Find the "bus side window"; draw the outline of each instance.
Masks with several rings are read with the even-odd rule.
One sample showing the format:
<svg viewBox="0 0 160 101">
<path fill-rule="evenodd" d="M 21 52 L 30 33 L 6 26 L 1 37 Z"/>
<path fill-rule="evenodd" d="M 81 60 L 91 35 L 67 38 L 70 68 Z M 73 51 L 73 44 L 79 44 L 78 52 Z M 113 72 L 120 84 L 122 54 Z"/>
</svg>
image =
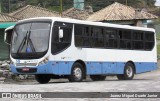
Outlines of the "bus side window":
<svg viewBox="0 0 160 101">
<path fill-rule="evenodd" d="M 82 38 L 83 36 L 83 46 L 88 47 L 90 47 L 90 38 L 89 27 L 88 26 L 84 26 L 83 29 Z"/>
<path fill-rule="evenodd" d="M 70 36 L 71 36 L 72 29 L 71 28 L 63 27 L 62 28 L 61 27 L 59 28 L 58 36 L 59 35 L 58 38 L 59 38 L 59 42 L 61 42 L 61 43 L 70 43 L 71 40 L 71 37 Z M 60 33 L 61 33 L 61 36 Z M 60 31 L 60 30 L 62 30 Z M 61 32 L 61 31 L 63 31 Z M 63 34 L 63 35 L 62 35 Z"/>
<path fill-rule="evenodd" d="M 131 30 L 121 29 L 119 29 L 119 48 L 124 49 L 131 49 L 131 42 L 132 44 L 131 39 Z"/>
<path fill-rule="evenodd" d="M 103 28 L 101 27 L 92 27 L 91 30 L 91 39 L 92 47 L 95 48 L 93 47 L 98 48 L 103 48 L 104 46 L 104 37 Z"/>
<path fill-rule="evenodd" d="M 113 29 L 107 29 L 109 28 L 105 29 L 105 35 L 104 33 L 105 37 L 105 47 L 108 48 L 117 48 L 118 44 L 117 41 L 118 43 L 117 38 L 118 38 L 117 35 L 117 30 Z"/>
<path fill-rule="evenodd" d="M 139 50 L 143 50 L 144 48 L 144 33 L 141 31 L 133 31 L 133 49 Z"/>
<path fill-rule="evenodd" d="M 144 38 L 145 42 L 145 50 L 152 50 L 154 46 L 154 42 L 155 44 L 154 39 L 154 33 L 152 32 L 145 32 L 145 40 Z"/>
<path fill-rule="evenodd" d="M 83 36 L 82 38 L 83 31 L 83 27 L 81 25 L 75 24 L 74 26 L 75 40 L 75 45 L 76 47 L 80 47 L 83 46 Z"/>
<path fill-rule="evenodd" d="M 61 22 L 55 22 L 53 29 L 52 36 L 52 49 L 51 47 L 52 54 L 56 54 L 62 51 L 68 47 L 69 47 L 71 43 L 72 29 L 72 24 Z M 63 34 L 64 35 L 60 36 L 60 31 L 59 30 L 64 31 L 62 32 Z"/>
<path fill-rule="evenodd" d="M 91 47 L 90 36 L 90 30 L 89 26 L 82 25 L 78 24 L 75 24 L 75 29 L 74 27 L 75 31 L 74 29 L 75 37 L 75 46 L 78 47 Z"/>
</svg>

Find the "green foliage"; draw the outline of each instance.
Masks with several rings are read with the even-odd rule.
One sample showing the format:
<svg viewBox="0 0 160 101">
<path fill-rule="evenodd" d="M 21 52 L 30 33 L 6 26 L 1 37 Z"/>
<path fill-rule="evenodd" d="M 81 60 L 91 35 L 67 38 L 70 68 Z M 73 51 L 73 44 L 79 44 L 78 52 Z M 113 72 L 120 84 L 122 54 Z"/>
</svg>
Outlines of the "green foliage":
<svg viewBox="0 0 160 101">
<path fill-rule="evenodd" d="M 154 6 L 155 0 L 85 0 L 85 6 L 89 6 L 88 5 L 92 6 L 94 11 L 100 10 L 101 9 L 115 2 L 118 2 L 124 4 L 128 4 L 126 5 L 131 6 L 137 8 L 150 7 Z M 60 10 L 56 8 L 60 6 L 60 2 L 59 1 L 61 0 L 10 0 L 10 11 L 14 11 L 14 10 L 18 9 L 18 5 L 17 7 L 18 2 L 23 1 L 27 2 L 25 3 L 31 5 L 40 6 L 48 9 L 53 10 L 59 11 Z M 73 7 L 73 1 L 75 0 L 62 0 L 63 2 L 63 10 L 65 10 L 71 7 Z M 2 8 L 3 12 L 7 12 L 9 11 L 8 8 L 8 0 L 2 0 L 2 6 L 3 6 Z"/>
<path fill-rule="evenodd" d="M 48 9 L 51 10 L 59 12 L 60 9 L 59 6 L 49 6 Z"/>
<path fill-rule="evenodd" d="M 33 5 L 37 6 L 37 5 L 51 10 L 58 11 L 59 13 L 60 1 L 58 0 L 27 0 L 27 4 Z M 63 0 L 63 10 L 65 10 L 73 6 L 73 1 L 69 0 Z"/>
<path fill-rule="evenodd" d="M 158 45 L 157 46 L 157 53 L 160 57 L 160 44 Z"/>
<path fill-rule="evenodd" d="M 157 33 L 157 38 L 160 39 L 160 33 Z"/>
<path fill-rule="evenodd" d="M 38 4 L 38 0 L 27 0 L 27 3 L 33 5 L 34 5 Z"/>
<path fill-rule="evenodd" d="M 87 0 L 86 3 L 87 5 L 91 5 L 95 11 L 99 10 L 115 2 L 116 2 L 130 6 L 137 8 L 150 7 L 154 6 L 155 0 Z"/>
</svg>

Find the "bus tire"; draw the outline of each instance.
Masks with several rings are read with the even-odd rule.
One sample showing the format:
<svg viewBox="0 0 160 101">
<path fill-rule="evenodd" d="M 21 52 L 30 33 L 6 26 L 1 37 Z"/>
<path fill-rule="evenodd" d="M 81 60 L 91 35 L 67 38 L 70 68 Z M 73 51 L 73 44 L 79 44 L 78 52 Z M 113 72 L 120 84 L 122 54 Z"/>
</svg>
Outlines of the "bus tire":
<svg viewBox="0 0 160 101">
<path fill-rule="evenodd" d="M 81 64 L 77 62 L 78 63 L 75 63 L 72 67 L 71 74 L 68 79 L 70 82 L 81 82 L 83 79 L 85 75 L 84 73 L 84 69 L 82 65 Z"/>
<path fill-rule="evenodd" d="M 102 75 L 90 75 L 90 78 L 94 81 L 102 81 L 106 79 L 106 76 Z"/>
<path fill-rule="evenodd" d="M 40 84 L 44 84 L 49 82 L 51 78 L 51 76 L 46 74 L 39 74 L 35 75 L 35 77 L 36 81 L 40 83 Z"/>
<path fill-rule="evenodd" d="M 124 74 L 118 74 L 117 77 L 119 80 L 132 80 L 134 76 L 134 65 L 132 63 L 129 62 L 125 65 L 124 70 Z"/>
</svg>

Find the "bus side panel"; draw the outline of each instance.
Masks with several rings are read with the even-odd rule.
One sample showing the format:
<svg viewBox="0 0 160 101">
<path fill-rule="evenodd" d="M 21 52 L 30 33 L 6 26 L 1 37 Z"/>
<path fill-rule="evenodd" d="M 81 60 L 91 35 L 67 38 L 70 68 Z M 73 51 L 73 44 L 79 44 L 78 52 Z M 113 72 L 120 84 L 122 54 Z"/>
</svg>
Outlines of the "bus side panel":
<svg viewBox="0 0 160 101">
<path fill-rule="evenodd" d="M 98 62 L 87 62 L 87 74 L 102 74 L 102 63 Z"/>
<path fill-rule="evenodd" d="M 70 75 L 71 74 L 71 70 L 73 63 L 74 62 L 66 61 L 55 61 L 55 63 L 54 61 L 52 65 L 53 71 L 52 70 L 53 74 L 60 75 Z"/>
<path fill-rule="evenodd" d="M 37 74 L 52 74 L 52 70 L 53 72 L 54 68 L 52 68 L 52 62 L 50 60 L 48 63 L 44 64 L 41 65 L 36 67 L 37 69 Z"/>
<path fill-rule="evenodd" d="M 115 74 L 117 71 L 116 63 L 112 62 L 105 62 L 104 64 L 103 62 L 102 74 Z"/>
<path fill-rule="evenodd" d="M 150 71 L 158 69 L 157 68 L 157 63 L 155 62 L 136 62 L 135 65 L 136 69 L 136 73 L 141 73 Z"/>
<path fill-rule="evenodd" d="M 124 74 L 124 72 L 125 62 L 117 62 L 117 67 L 116 74 Z"/>
<path fill-rule="evenodd" d="M 94 75 L 99 74 L 103 74 L 101 75 L 106 74 L 123 74 L 124 68 L 125 63 L 119 62 L 115 63 L 117 62 L 87 62 L 87 66 L 86 64 L 87 68 L 87 74 L 94 74 L 92 75 L 96 74 Z"/>
</svg>

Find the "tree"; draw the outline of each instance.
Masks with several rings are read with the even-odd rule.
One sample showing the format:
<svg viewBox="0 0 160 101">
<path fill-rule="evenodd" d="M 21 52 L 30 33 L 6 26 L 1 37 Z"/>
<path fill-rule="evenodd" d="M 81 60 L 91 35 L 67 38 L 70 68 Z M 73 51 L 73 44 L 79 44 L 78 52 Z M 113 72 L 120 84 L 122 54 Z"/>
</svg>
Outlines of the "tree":
<svg viewBox="0 0 160 101">
<path fill-rule="evenodd" d="M 126 2 L 128 6 L 131 6 L 135 8 L 151 7 L 153 7 L 155 3 L 155 0 L 86 0 L 86 2 L 84 2 L 88 5 L 91 5 L 93 7 L 94 11 L 100 10 L 101 9 L 107 6 L 113 4 L 111 3 L 117 2 L 123 4 L 127 5 L 126 4 Z"/>
<path fill-rule="evenodd" d="M 89 6 L 88 5 L 92 6 L 94 11 L 100 10 L 101 9 L 115 2 L 118 2 L 122 4 L 126 4 L 127 1 L 127 5 L 130 6 L 137 8 L 149 7 L 153 7 L 155 2 L 155 0 L 85 0 L 85 6 Z M 59 0 L 10 0 L 10 9 L 12 11 L 16 9 L 18 9 L 16 5 L 18 2 L 25 1 L 26 3 L 27 4 L 32 5 L 39 6 L 52 10 L 60 11 L 59 10 L 60 3 Z M 65 10 L 69 8 L 73 7 L 73 1 L 75 0 L 63 0 L 63 10 Z M 9 0 L 2 0 L 2 7 L 3 5 L 2 10 L 4 12 L 8 12 L 8 2 Z"/>
</svg>

